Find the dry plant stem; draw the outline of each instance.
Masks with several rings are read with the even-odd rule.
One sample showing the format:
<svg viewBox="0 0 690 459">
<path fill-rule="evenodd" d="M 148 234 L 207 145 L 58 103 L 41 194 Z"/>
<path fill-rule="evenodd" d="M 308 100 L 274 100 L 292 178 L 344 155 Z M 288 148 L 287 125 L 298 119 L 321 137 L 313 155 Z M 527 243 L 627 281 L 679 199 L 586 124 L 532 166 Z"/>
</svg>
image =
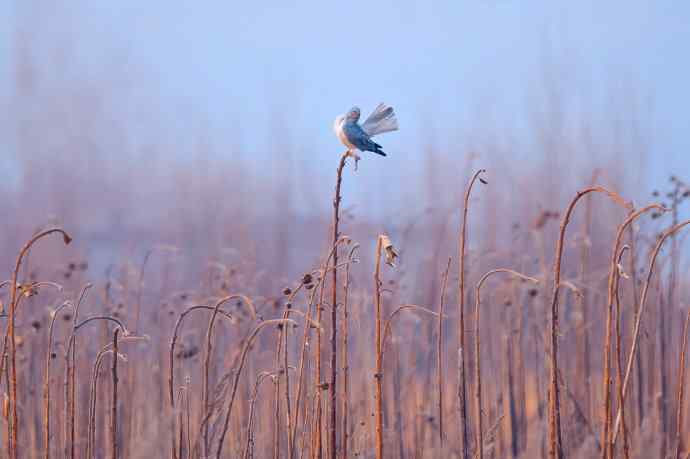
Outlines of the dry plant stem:
<svg viewBox="0 0 690 459">
<path fill-rule="evenodd" d="M 627 208 L 631 208 L 620 195 L 605 188 L 596 186 L 578 192 L 569 205 L 561 222 L 554 263 L 553 274 L 553 285 L 551 306 L 550 329 L 550 373 L 549 396 L 549 459 L 561 459 L 563 455 L 560 420 L 560 405 L 558 371 L 558 307 L 562 258 L 566 231 L 572 213 L 578 201 L 584 196 L 593 192 L 597 192 L 607 195 L 615 202 Z M 602 445 L 606 450 L 605 441 Z M 549 352 L 546 357 L 549 358 Z"/>
<path fill-rule="evenodd" d="M 222 298 L 216 302 L 208 326 L 206 334 L 203 372 L 202 393 L 202 410 L 206 413 L 210 411 L 209 398 L 210 362 L 212 351 L 212 342 L 213 328 L 221 306 L 234 299 L 240 299 L 250 306 L 250 309 L 255 310 L 253 303 L 247 296 L 239 294 L 234 294 Z M 207 457 L 209 448 L 208 433 L 209 426 L 207 422 L 203 429 L 203 454 Z"/>
<path fill-rule="evenodd" d="M 32 237 L 22 248 L 17 258 L 13 272 L 10 287 L 10 312 L 9 317 L 8 332 L 10 344 L 10 378 L 9 403 L 11 411 L 11 420 L 8 424 L 9 457 L 13 459 L 17 458 L 19 454 L 18 447 L 17 384 L 16 353 L 15 322 L 15 316 L 17 304 L 17 282 L 19 270 L 24 257 L 31 247 L 35 243 L 40 239 L 54 233 L 60 233 L 65 244 L 71 243 L 71 237 L 63 230 L 59 228 L 53 228 L 39 233 Z"/>
<path fill-rule="evenodd" d="M 331 310 L 331 375 L 329 387 L 329 395 L 330 399 L 329 416 L 330 459 L 337 459 L 337 392 L 336 388 L 337 378 L 337 321 L 338 317 L 337 300 L 337 273 L 338 257 L 337 242 L 340 236 L 339 231 L 339 213 L 341 198 L 341 191 L 342 173 L 348 157 L 348 150 L 341 157 L 337 171 L 337 176 L 333 206 L 334 210 L 333 219 L 333 226 L 332 243 L 335 248 L 333 255 Z"/>
<path fill-rule="evenodd" d="M 71 347 L 71 355 L 66 355 L 66 370 L 69 377 L 69 383 L 71 388 L 69 402 L 69 417 L 70 439 L 70 458 L 74 459 L 75 455 L 75 451 L 76 399 L 76 352 L 77 342 L 75 333 L 77 325 L 79 310 L 92 284 L 86 284 L 81 291 L 74 309 L 72 337 L 70 341 Z"/>
<path fill-rule="evenodd" d="M 181 330 L 184 319 L 193 311 L 202 310 L 208 310 L 216 313 L 216 307 L 201 305 L 196 306 L 191 306 L 181 313 L 176 322 L 169 347 L 169 353 L 168 358 L 169 362 L 168 385 L 168 396 L 170 401 L 172 413 L 172 421 L 174 424 L 174 411 L 175 407 L 174 400 L 174 351 L 177 340 Z M 219 308 L 217 312 L 230 321 L 231 324 L 236 323 L 235 318 L 229 313 Z M 175 454 L 175 433 L 173 428 L 172 435 L 172 453 Z M 253 310 L 253 305 L 249 308 Z M 189 399 L 189 394 L 187 394 L 187 399 Z"/>
<path fill-rule="evenodd" d="M 621 410 L 621 415 L 623 430 L 623 452 L 626 459 L 630 458 L 625 415 L 625 407 L 623 403 L 622 384 L 622 358 L 621 315 L 621 308 L 619 292 L 619 286 L 621 274 L 618 268 L 615 277 L 615 285 L 616 323 L 616 387 L 618 399 L 618 403 Z M 628 245 L 621 247 L 617 262 L 618 266 L 622 266 L 621 261 L 625 251 L 629 249 Z M 614 457 L 615 445 L 611 441 L 611 446 L 610 451 L 612 459 Z"/>
<path fill-rule="evenodd" d="M 444 437 L 443 410 L 443 372 L 442 357 L 443 323 L 444 304 L 445 302 L 447 282 L 451 263 L 451 259 L 449 256 L 447 265 L 442 277 L 442 283 L 439 302 L 438 329 L 437 336 L 437 390 L 438 408 L 439 430 L 439 439 L 441 447 L 443 449 Z"/>
<path fill-rule="evenodd" d="M 304 377 L 303 379 L 306 356 L 306 349 L 310 327 L 305 326 L 302 339 L 298 369 L 297 386 L 295 400 L 295 412 L 292 424 L 292 428 L 290 444 L 295 445 L 299 416 L 301 409 L 301 402 Z M 315 299 L 316 287 L 312 291 L 307 308 L 307 319 L 311 318 Z M 296 448 L 293 448 L 291 459 L 293 459 Z M 304 448 L 302 448 L 302 452 L 304 452 Z M 305 421 L 305 426 L 308 425 Z"/>
<path fill-rule="evenodd" d="M 296 325 L 296 322 L 290 319 L 274 319 L 270 320 L 267 320 L 257 325 L 247 340 L 242 351 L 239 367 L 235 373 L 234 379 L 226 415 L 218 444 L 218 448 L 216 454 L 216 459 L 220 459 L 221 458 L 224 441 L 228 428 L 234 402 L 239 382 L 248 352 L 259 331 L 267 325 L 290 324 Z"/>
<path fill-rule="evenodd" d="M 397 315 L 406 310 L 422 312 L 429 314 L 435 317 L 439 317 L 439 314 L 427 308 L 420 306 L 412 304 L 404 304 L 395 309 L 388 317 L 385 322 L 383 331 L 382 344 L 381 358 L 383 367 L 383 360 L 385 356 L 385 350 L 387 342 L 387 338 L 391 337 L 392 331 L 392 326 L 393 320 Z"/>
<path fill-rule="evenodd" d="M 49 330 L 46 357 L 45 377 L 44 384 L 44 440 L 45 458 L 50 459 L 50 371 L 52 356 L 53 333 L 55 321 L 62 309 L 66 307 L 73 307 L 72 302 L 68 301 L 58 306 L 52 315 Z"/>
<path fill-rule="evenodd" d="M 476 426 L 476 444 L 477 450 L 475 454 L 479 459 L 483 459 L 484 455 L 482 420 L 481 385 L 480 330 L 480 320 L 481 288 L 485 281 L 493 275 L 500 273 L 508 274 L 517 278 L 535 283 L 539 282 L 536 278 L 530 277 L 510 269 L 499 268 L 487 272 L 478 282 L 475 289 L 475 325 L 474 329 L 475 339 L 475 382 Z"/>
<path fill-rule="evenodd" d="M 687 340 L 690 329 L 690 307 L 686 316 L 681 343 L 681 351 L 679 359 L 679 370 L 677 395 L 676 432 L 676 441 L 675 459 L 681 459 L 682 444 L 683 414 L 684 395 L 685 368 Z"/>
<path fill-rule="evenodd" d="M 300 350 L 300 361 L 298 371 L 298 380 L 296 393 L 295 412 L 294 419 L 292 423 L 293 429 L 290 442 L 294 447 L 296 437 L 299 415 L 301 406 L 301 402 L 303 383 L 304 366 L 306 358 L 306 351 L 310 327 L 305 327 L 303 334 Z M 306 314 L 305 323 L 311 323 L 312 309 L 314 305 L 315 297 L 317 290 L 323 291 L 320 287 L 324 281 L 332 257 L 336 246 L 344 242 L 349 241 L 349 237 L 341 236 L 331 249 L 327 258 L 325 261 L 321 270 L 319 270 L 320 274 L 316 284 L 313 288 L 310 296 Z M 296 448 L 293 447 L 292 451 L 293 455 Z M 302 447 L 302 452 L 305 450 Z M 289 459 L 293 459 L 291 456 Z"/>
<path fill-rule="evenodd" d="M 342 346 L 342 369 L 343 375 L 342 416 L 341 449 L 343 459 L 348 459 L 348 453 L 349 427 L 348 429 L 350 396 L 349 389 L 349 367 L 348 352 L 349 302 L 350 274 L 350 267 L 354 257 L 355 253 L 360 245 L 356 244 L 351 249 L 348 258 L 349 262 L 346 267 L 346 274 L 344 286 L 343 311 L 342 327 L 343 327 L 342 337 L 343 341 Z"/>
<path fill-rule="evenodd" d="M 117 425 L 118 423 L 117 416 L 118 395 L 117 392 L 118 380 L 117 365 L 118 359 L 116 358 L 119 349 L 118 344 L 118 337 L 120 332 L 120 328 L 118 328 L 114 331 L 113 340 L 113 353 L 115 357 L 112 360 L 111 374 L 112 376 L 112 400 L 110 426 L 112 459 L 118 459 Z"/>
<path fill-rule="evenodd" d="M 194 311 L 203 309 L 204 310 L 215 311 L 214 307 L 202 305 L 189 307 L 181 313 L 176 322 L 169 347 L 169 363 L 168 386 L 168 392 L 171 408 L 175 409 L 174 394 L 174 350 L 183 322 L 187 315 Z M 219 310 L 218 313 L 225 317 L 233 323 L 235 323 L 235 319 L 231 314 L 223 310 Z"/>
<path fill-rule="evenodd" d="M 249 459 L 253 454 L 250 457 L 250 452 L 253 448 L 253 427 L 255 407 L 258 396 L 258 392 L 261 384 L 266 377 L 274 378 L 276 374 L 263 371 L 257 377 L 250 400 L 249 412 L 247 424 L 247 438 L 245 443 L 245 447 L 243 455 L 243 459 Z"/>
<path fill-rule="evenodd" d="M 95 425 L 97 402 L 98 376 L 100 373 L 104 356 L 113 352 L 112 347 L 114 343 L 110 342 L 105 345 L 99 352 L 95 360 L 92 375 L 92 379 L 90 389 L 90 399 L 88 427 L 89 433 L 87 447 L 87 457 L 94 457 L 95 453 Z M 147 340 L 148 338 L 144 336 L 137 336 L 132 335 L 120 338 L 118 344 L 125 342 Z M 119 353 L 117 357 L 126 362 L 127 358 L 123 355 Z"/>
<path fill-rule="evenodd" d="M 277 343 L 274 367 L 279 367 L 281 352 L 284 348 L 283 357 L 283 365 L 285 377 L 285 390 L 284 388 L 286 407 L 286 427 L 288 446 L 288 457 L 292 455 L 291 430 L 291 408 L 288 363 L 288 329 L 285 327 L 279 327 L 280 331 Z M 276 437 L 279 436 L 280 426 L 280 372 L 276 377 L 274 397 L 275 422 L 274 427 Z M 299 292 L 305 286 L 302 280 L 295 289 L 288 296 L 282 318 L 286 320 L 291 312 L 300 312 L 291 309 L 293 300 Z M 279 441 L 277 437 L 274 441 L 274 458 L 278 458 L 279 453 L 278 447 Z"/>
<path fill-rule="evenodd" d="M 475 182 L 485 170 L 480 168 L 473 176 L 466 190 L 464 197 L 463 217 L 459 244 L 460 248 L 459 260 L 460 266 L 459 282 L 458 305 L 459 321 L 458 319 L 459 353 L 464 353 L 465 345 L 464 305 L 465 299 L 465 264 L 467 225 L 467 220 L 471 191 Z M 462 447 L 462 459 L 469 459 L 469 454 L 466 399 L 466 384 L 465 359 L 463 358 L 458 361 L 460 367 L 458 370 L 459 377 L 457 394 L 460 425 L 460 435 Z"/>
<path fill-rule="evenodd" d="M 383 459 L 383 412 L 382 389 L 383 368 L 382 341 L 382 316 L 381 293 L 380 266 L 382 251 L 382 241 L 380 235 L 377 240 L 374 279 L 376 319 L 376 335 L 375 339 L 376 351 L 376 372 L 374 376 L 376 383 L 376 405 L 375 414 L 376 456 L 377 459 Z"/>
<path fill-rule="evenodd" d="M 641 215 L 651 210 L 657 210 L 661 212 L 665 210 L 660 204 L 652 204 L 631 213 L 618 227 L 613 246 L 610 261 L 608 277 L 605 340 L 603 354 L 603 372 L 602 395 L 603 402 L 602 413 L 602 430 L 600 439 L 600 443 L 603 447 L 601 453 L 603 458 L 612 457 L 613 451 L 613 444 L 611 434 L 611 405 L 610 392 L 611 378 L 610 374 L 611 362 L 611 332 L 614 301 L 616 293 L 617 281 L 620 263 L 618 259 L 622 255 L 621 248 L 621 242 L 627 228 Z"/>
<path fill-rule="evenodd" d="M 626 395 L 634 357 L 636 353 L 639 340 L 641 322 L 645 308 L 649 287 L 658 255 L 666 239 L 676 233 L 684 227 L 690 224 L 690 220 L 685 221 L 673 226 L 665 231 L 658 240 L 650 258 L 645 283 L 643 287 L 640 299 L 639 312 L 636 318 L 633 331 L 633 337 L 631 347 L 626 364 L 626 369 L 623 381 L 623 398 L 622 403 L 624 403 Z M 613 442 L 615 443 L 617 434 L 620 427 L 621 414 L 619 408 L 613 430 L 614 434 Z"/>
</svg>

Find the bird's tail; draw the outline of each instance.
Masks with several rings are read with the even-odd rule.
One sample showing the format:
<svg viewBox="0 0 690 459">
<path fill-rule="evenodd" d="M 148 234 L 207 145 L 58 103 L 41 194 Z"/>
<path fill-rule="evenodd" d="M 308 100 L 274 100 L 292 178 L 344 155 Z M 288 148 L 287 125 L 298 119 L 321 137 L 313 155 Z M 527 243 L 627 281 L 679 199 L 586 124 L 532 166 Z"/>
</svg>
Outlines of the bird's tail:
<svg viewBox="0 0 690 459">
<path fill-rule="evenodd" d="M 381 102 L 361 126 L 365 133 L 371 137 L 383 133 L 398 130 L 398 123 L 393 108 Z"/>
</svg>

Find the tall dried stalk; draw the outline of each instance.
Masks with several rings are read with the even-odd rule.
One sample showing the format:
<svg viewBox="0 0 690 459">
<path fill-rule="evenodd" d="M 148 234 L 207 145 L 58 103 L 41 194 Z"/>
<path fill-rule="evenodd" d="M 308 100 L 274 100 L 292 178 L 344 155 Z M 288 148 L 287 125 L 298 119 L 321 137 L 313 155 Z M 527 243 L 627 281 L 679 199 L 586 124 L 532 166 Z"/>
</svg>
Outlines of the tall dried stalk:
<svg viewBox="0 0 690 459">
<path fill-rule="evenodd" d="M 443 407 L 443 376 L 442 353 L 444 302 L 445 303 L 447 281 L 451 263 L 451 259 L 449 256 L 446 268 L 442 276 L 442 283 L 439 302 L 438 331 L 437 334 L 437 392 L 438 408 L 439 430 L 439 440 L 442 449 L 443 447 L 444 440 Z"/>
<path fill-rule="evenodd" d="M 48 339 L 46 351 L 46 356 L 44 388 L 44 438 L 45 458 L 50 459 L 50 368 L 51 368 L 53 336 L 54 326 L 56 319 L 61 311 L 66 307 L 75 307 L 71 301 L 66 301 L 56 308 L 52 315 L 49 327 Z"/>
<path fill-rule="evenodd" d="M 413 304 L 403 304 L 396 308 L 387 318 L 384 323 L 382 340 L 381 351 L 381 361 L 383 365 L 385 355 L 385 351 L 387 340 L 392 334 L 392 324 L 395 317 L 404 311 L 412 311 L 423 312 L 431 315 L 435 317 L 439 317 L 439 314 L 425 307 Z"/>
<path fill-rule="evenodd" d="M 681 341 L 681 350 L 679 360 L 678 386 L 677 393 L 676 432 L 676 443 L 675 458 L 680 459 L 683 445 L 682 439 L 683 421 L 683 413 L 685 379 L 685 366 L 688 334 L 690 330 L 690 307 L 688 311 L 683 329 L 683 335 Z"/>
<path fill-rule="evenodd" d="M 112 459 L 118 459 L 118 441 L 117 436 L 118 414 L 118 375 L 117 364 L 118 360 L 116 357 L 119 353 L 118 336 L 119 338 L 120 329 L 119 327 L 115 329 L 113 336 L 113 353 L 115 357 L 112 360 L 111 372 L 112 380 L 112 391 L 110 427 L 111 439 L 111 447 Z"/>
<path fill-rule="evenodd" d="M 218 300 L 214 306 L 213 312 L 210 318 L 206 334 L 203 370 L 202 395 L 202 412 L 207 413 L 210 409 L 209 397 L 210 371 L 210 362 L 212 351 L 212 338 L 215 321 L 220 311 L 221 306 L 234 299 L 241 299 L 245 304 L 249 305 L 250 310 L 255 310 L 254 304 L 247 296 L 240 294 L 232 294 L 224 297 Z M 202 436 L 203 454 L 207 457 L 209 448 L 209 442 L 208 435 L 209 423 L 204 424 Z"/>
<path fill-rule="evenodd" d="M 253 439 L 253 427 L 255 407 L 258 396 L 258 392 L 261 384 L 265 378 L 269 377 L 273 379 L 276 375 L 274 373 L 263 371 L 257 377 L 251 397 L 247 425 L 247 438 L 243 455 L 243 459 L 248 459 L 254 456 L 252 452 L 254 440 Z"/>
<path fill-rule="evenodd" d="M 106 355 L 113 352 L 113 343 L 111 342 L 105 345 L 98 353 L 94 362 L 92 377 L 90 388 L 90 396 L 87 445 L 87 458 L 95 457 L 95 424 L 97 409 L 98 377 L 101 371 L 103 359 Z M 149 337 L 129 335 L 119 339 L 119 343 L 134 341 L 148 340 Z M 116 358 L 120 358 L 123 362 L 127 361 L 126 357 L 119 353 Z"/>
<path fill-rule="evenodd" d="M 216 308 L 211 306 L 197 305 L 188 308 L 180 314 L 176 322 L 169 347 L 169 356 L 168 393 L 172 410 L 175 408 L 174 393 L 174 350 L 183 322 L 187 315 L 194 311 L 203 309 L 215 312 Z M 233 325 L 235 322 L 235 318 L 229 313 L 223 310 L 218 310 L 217 312 L 228 319 Z"/>
<path fill-rule="evenodd" d="M 301 401 L 303 384 L 303 376 L 306 358 L 306 351 L 310 327 L 306 326 L 304 330 L 300 350 L 300 361 L 298 366 L 297 385 L 295 400 L 295 412 L 294 419 L 292 423 L 293 429 L 290 442 L 294 446 L 295 442 L 301 405 Z M 312 287 L 312 291 L 308 303 L 305 323 L 311 323 L 312 311 L 314 305 L 315 297 L 317 291 L 323 292 L 322 285 L 328 272 L 331 260 L 336 247 L 343 242 L 348 242 L 351 240 L 346 236 L 341 236 L 331 249 L 319 272 L 319 276 L 317 280 L 316 285 Z M 311 281 L 314 273 L 310 273 L 304 276 L 308 277 Z M 292 452 L 293 456 L 296 449 L 293 447 Z M 320 332 L 320 327 L 317 327 L 317 331 Z"/>
<path fill-rule="evenodd" d="M 632 368 L 634 357 L 636 353 L 639 340 L 641 323 L 646 304 L 649 287 L 658 255 L 665 241 L 671 236 L 690 223 L 689 219 L 673 226 L 662 233 L 658 240 L 650 258 L 647 271 L 645 283 L 643 287 L 640 299 L 639 312 L 636 318 L 633 331 L 633 337 L 631 346 L 626 365 L 625 375 L 623 381 L 623 399 L 620 403 L 625 403 L 625 398 L 627 394 L 627 389 Z M 613 430 L 613 442 L 615 445 L 616 437 L 620 427 L 621 413 L 619 408 Z"/>
<path fill-rule="evenodd" d="M 348 258 L 349 262 L 346 267 L 346 274 L 344 286 L 343 309 L 343 316 L 341 324 L 343 328 L 342 333 L 342 370 L 343 374 L 342 378 L 343 382 L 342 407 L 342 422 L 341 443 L 342 459 L 348 459 L 348 454 L 349 426 L 348 428 L 350 395 L 349 390 L 349 362 L 348 358 L 349 306 L 350 272 L 350 266 L 354 259 L 355 253 L 360 246 L 356 243 L 350 250 Z"/>
<path fill-rule="evenodd" d="M 383 370 L 382 363 L 382 323 L 381 319 L 382 315 L 381 298 L 380 264 L 382 253 L 382 236 L 377 237 L 375 268 L 374 276 L 375 292 L 376 334 L 375 340 L 376 350 L 376 372 L 374 376 L 376 383 L 376 405 L 375 413 L 376 452 L 376 459 L 383 459 L 383 414 L 382 391 L 382 374 Z"/>
<path fill-rule="evenodd" d="M 73 326 L 68 348 L 65 357 L 65 383 L 69 385 L 70 389 L 68 398 L 69 404 L 69 408 L 65 415 L 67 419 L 65 425 L 69 427 L 69 444 L 70 442 L 69 454 L 70 458 L 74 459 L 75 455 L 76 403 L 76 349 L 77 345 L 76 330 L 78 323 L 78 314 L 81 306 L 92 284 L 86 284 L 82 289 L 77 300 L 74 310 L 73 319 Z"/>
<path fill-rule="evenodd" d="M 602 447 L 602 458 L 612 457 L 613 451 L 613 446 L 611 434 L 610 419 L 611 413 L 610 390 L 611 378 L 610 374 L 611 362 L 611 333 L 613 310 L 617 284 L 617 279 L 620 264 L 618 260 L 620 255 L 622 239 L 627 228 L 641 215 L 651 210 L 662 212 L 666 209 L 658 204 L 651 204 L 631 213 L 618 227 L 612 249 L 609 267 L 607 290 L 606 322 L 605 339 L 603 351 L 603 374 L 602 395 L 603 399 L 602 418 L 602 428 L 600 440 Z"/>
<path fill-rule="evenodd" d="M 593 192 L 598 192 L 606 195 L 618 204 L 630 209 L 630 204 L 626 203 L 621 196 L 602 187 L 594 186 L 578 192 L 568 206 L 561 222 L 554 263 L 553 274 L 553 286 L 551 306 L 550 329 L 550 350 L 546 356 L 550 363 L 549 406 L 549 459 L 561 459 L 563 455 L 563 450 L 561 433 L 558 358 L 558 311 L 559 293 L 561 285 L 561 266 L 564 246 L 565 234 L 572 213 L 578 201 L 584 196 Z"/>
<path fill-rule="evenodd" d="M 17 406 L 18 402 L 17 393 L 16 345 L 15 318 L 17 303 L 17 283 L 19 270 L 23 259 L 34 243 L 44 237 L 54 233 L 58 233 L 62 235 L 64 244 L 69 244 L 72 239 L 65 231 L 59 228 L 53 228 L 41 232 L 33 236 L 22 248 L 16 260 L 16 263 L 12 275 L 12 280 L 10 286 L 10 312 L 9 317 L 8 332 L 10 344 L 10 377 L 9 404 L 11 412 L 11 421 L 8 421 L 8 439 L 9 443 L 8 448 L 10 458 L 17 459 L 19 454 L 18 435 L 19 427 L 18 423 Z"/>
<path fill-rule="evenodd" d="M 476 426 L 476 457 L 483 459 L 484 455 L 482 420 L 481 385 L 480 330 L 480 318 L 481 288 L 486 280 L 493 275 L 500 273 L 505 273 L 523 280 L 538 283 L 538 279 L 525 275 L 513 270 L 504 268 L 499 268 L 490 271 L 483 275 L 477 284 L 475 290 L 475 325 L 474 329 L 475 339 L 475 396 L 476 418 L 475 422 Z"/>
<path fill-rule="evenodd" d="M 216 459 L 220 459 L 221 457 L 225 438 L 229 425 L 230 418 L 232 413 L 232 409 L 236 395 L 240 377 L 245 364 L 247 355 L 251 346 L 259 331 L 266 326 L 270 325 L 287 324 L 297 325 L 292 319 L 273 319 L 264 321 L 256 326 L 247 340 L 241 354 L 239 366 L 235 373 L 226 415 L 218 444 L 216 455 Z"/>
<path fill-rule="evenodd" d="M 620 277 L 624 274 L 620 271 L 622 266 L 621 261 L 625 252 L 630 247 L 626 245 L 621 248 L 617 261 L 618 268 L 616 271 L 614 286 L 615 294 L 616 316 L 615 324 L 616 330 L 616 387 L 618 399 L 618 403 L 621 410 L 621 414 L 623 433 L 623 450 L 625 459 L 629 459 L 629 446 L 626 427 L 625 406 L 623 403 L 622 382 L 622 353 L 621 308 L 619 290 Z M 610 454 L 613 459 L 615 445 L 611 444 Z"/>
<path fill-rule="evenodd" d="M 463 206 L 463 219 L 460 233 L 459 250 L 459 259 L 460 267 L 458 292 L 458 311 L 459 315 L 458 326 L 459 345 L 458 356 L 464 355 L 465 343 L 465 327 L 464 320 L 465 298 L 465 263 L 467 232 L 467 220 L 469 208 L 469 200 L 474 183 L 478 179 L 485 184 L 487 182 L 479 176 L 486 171 L 480 168 L 473 176 L 465 192 Z M 462 459 L 469 459 L 466 396 L 467 392 L 466 385 L 465 358 L 459 358 L 457 363 L 461 366 L 458 369 L 458 389 L 457 393 L 458 401 L 460 435 L 460 439 L 462 446 Z"/>
<path fill-rule="evenodd" d="M 335 248 L 333 256 L 331 307 L 331 376 L 329 386 L 329 395 L 330 399 L 329 412 L 329 417 L 330 459 L 337 459 L 337 392 L 336 388 L 337 378 L 337 321 L 338 317 L 337 290 L 337 275 L 338 257 L 337 242 L 340 236 L 339 229 L 339 214 L 341 198 L 341 193 L 342 173 L 350 151 L 346 151 L 341 157 L 337 170 L 337 176 L 333 206 L 334 211 L 333 216 L 333 230 L 331 242 Z"/>
<path fill-rule="evenodd" d="M 284 391 L 285 395 L 286 411 L 286 427 L 288 447 L 288 457 L 291 457 L 292 451 L 291 434 L 291 416 L 290 381 L 288 369 L 288 328 L 280 326 L 279 339 L 277 340 L 274 367 L 279 368 L 281 352 L 284 348 L 283 357 L 283 364 L 285 379 L 285 387 Z M 274 458 L 277 459 L 279 455 L 280 413 L 280 381 L 281 371 L 275 376 L 274 407 L 274 429 L 275 433 L 274 446 Z M 304 277 L 294 290 L 290 291 L 289 295 L 286 302 L 282 318 L 287 319 L 293 310 L 293 300 L 305 284 Z"/>
</svg>

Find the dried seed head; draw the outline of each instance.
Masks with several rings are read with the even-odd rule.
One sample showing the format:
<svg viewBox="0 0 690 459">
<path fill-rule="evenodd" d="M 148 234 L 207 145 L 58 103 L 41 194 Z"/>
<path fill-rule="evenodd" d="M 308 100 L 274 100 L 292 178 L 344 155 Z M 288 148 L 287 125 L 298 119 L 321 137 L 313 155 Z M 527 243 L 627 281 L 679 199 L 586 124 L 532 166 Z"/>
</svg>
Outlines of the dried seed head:
<svg viewBox="0 0 690 459">
<path fill-rule="evenodd" d="M 307 284 L 311 284 L 313 280 L 313 278 L 311 274 L 309 273 L 305 273 L 302 280 L 302 283 Z"/>
<path fill-rule="evenodd" d="M 293 292 L 292 291 L 289 287 L 285 287 L 282 292 L 284 296 L 285 295 L 287 296 L 289 295 Z"/>
<path fill-rule="evenodd" d="M 381 244 L 385 252 L 386 260 L 386 264 L 392 267 L 396 267 L 395 260 L 400 257 L 398 253 L 387 234 L 380 235 Z"/>
</svg>

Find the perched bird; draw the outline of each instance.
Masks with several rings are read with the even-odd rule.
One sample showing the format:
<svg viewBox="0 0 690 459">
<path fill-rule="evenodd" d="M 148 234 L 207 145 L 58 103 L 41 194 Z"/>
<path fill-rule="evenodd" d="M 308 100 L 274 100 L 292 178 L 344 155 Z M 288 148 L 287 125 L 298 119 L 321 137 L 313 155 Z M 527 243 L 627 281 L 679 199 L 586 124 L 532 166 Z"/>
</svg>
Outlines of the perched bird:
<svg viewBox="0 0 690 459">
<path fill-rule="evenodd" d="M 373 113 L 369 116 L 361 126 L 358 123 L 360 116 L 360 108 L 354 107 L 345 114 L 337 117 L 334 123 L 334 130 L 338 138 L 348 149 L 348 153 L 358 161 L 360 158 L 355 151 L 370 151 L 385 157 L 387 155 L 382 149 L 381 145 L 371 140 L 373 136 L 387 132 L 398 130 L 398 125 L 393 108 L 382 103 L 376 107 Z"/>
</svg>

